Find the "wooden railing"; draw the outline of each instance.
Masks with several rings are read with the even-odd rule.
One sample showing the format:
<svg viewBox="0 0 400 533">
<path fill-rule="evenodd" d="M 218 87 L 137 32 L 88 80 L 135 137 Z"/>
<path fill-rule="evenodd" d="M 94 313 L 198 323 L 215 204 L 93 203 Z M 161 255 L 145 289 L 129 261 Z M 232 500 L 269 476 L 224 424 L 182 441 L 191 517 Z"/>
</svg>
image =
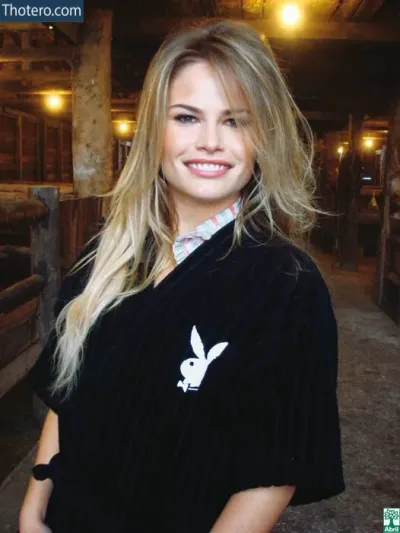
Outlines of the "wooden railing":
<svg viewBox="0 0 400 533">
<path fill-rule="evenodd" d="M 27 197 L 18 200 L 0 199 L 0 230 L 22 232 L 23 238 L 29 234 L 28 242 L 16 246 L 4 244 L 0 248 L 0 398 L 28 373 L 38 356 L 53 324 L 53 310 L 61 281 L 84 245 L 98 229 L 101 215 L 101 200 L 97 198 L 69 198 L 60 202 L 59 187 L 47 186 L 33 186 L 28 189 Z"/>
</svg>

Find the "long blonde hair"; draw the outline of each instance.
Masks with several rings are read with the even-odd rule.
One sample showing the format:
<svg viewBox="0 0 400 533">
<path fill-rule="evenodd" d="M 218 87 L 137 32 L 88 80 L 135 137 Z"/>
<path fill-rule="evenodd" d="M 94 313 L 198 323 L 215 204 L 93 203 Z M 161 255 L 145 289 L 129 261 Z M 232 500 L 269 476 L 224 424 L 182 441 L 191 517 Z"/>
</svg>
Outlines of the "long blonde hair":
<svg viewBox="0 0 400 533">
<path fill-rule="evenodd" d="M 172 246 L 176 232 L 176 215 L 169 199 L 167 183 L 159 175 L 169 88 L 172 79 L 185 65 L 201 60 L 209 62 L 230 103 L 228 86 L 234 81 L 241 88 L 249 106 L 251 117 L 251 140 L 256 152 L 256 163 L 253 175 L 242 192 L 242 208 L 235 222 L 234 243 L 239 242 L 246 223 L 268 234 L 278 234 L 300 247 L 303 235 L 312 227 L 316 210 L 313 205 L 314 179 L 312 168 L 313 152 L 312 131 L 292 98 L 270 48 L 253 29 L 244 23 L 225 20 L 179 30 L 168 36 L 152 60 L 146 75 L 138 109 L 137 128 L 127 162 L 114 189 L 108 195 L 110 202 L 110 213 L 98 239 L 96 249 L 84 262 L 92 261 L 91 272 L 83 291 L 63 308 L 55 322 L 58 339 L 56 351 L 57 377 L 53 385 L 53 391 L 64 390 L 67 397 L 73 389 L 83 354 L 83 345 L 93 325 L 101 314 L 115 307 L 125 298 L 141 291 L 153 283 L 158 275 L 170 263 Z M 84 266 L 80 261 L 75 267 Z"/>
</svg>

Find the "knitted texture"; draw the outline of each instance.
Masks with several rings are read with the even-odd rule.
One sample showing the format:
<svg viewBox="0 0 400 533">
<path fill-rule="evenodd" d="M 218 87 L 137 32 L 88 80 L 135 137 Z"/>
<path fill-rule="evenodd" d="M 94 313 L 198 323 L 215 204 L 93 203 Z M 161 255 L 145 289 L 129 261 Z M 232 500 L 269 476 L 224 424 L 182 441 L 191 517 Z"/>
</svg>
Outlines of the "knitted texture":
<svg viewBox="0 0 400 533">
<path fill-rule="evenodd" d="M 47 391 L 52 375 L 54 336 L 50 337 L 32 372 L 34 390 L 59 416 L 60 449 L 47 519 L 54 533 L 97 531 L 156 533 L 163 530 L 179 533 L 208 533 L 232 494 L 258 486 L 291 485 L 298 487 L 289 505 L 306 504 L 336 495 L 344 490 L 337 394 L 337 329 L 328 290 L 314 262 L 292 246 L 275 238 L 258 245 L 248 237 L 224 259 L 232 241 L 234 221 L 230 222 L 179 264 L 156 288 L 150 287 L 102 316 L 88 337 L 78 386 L 70 399 L 63 403 Z M 60 290 L 56 311 L 83 289 L 87 271 L 67 277 Z"/>
</svg>

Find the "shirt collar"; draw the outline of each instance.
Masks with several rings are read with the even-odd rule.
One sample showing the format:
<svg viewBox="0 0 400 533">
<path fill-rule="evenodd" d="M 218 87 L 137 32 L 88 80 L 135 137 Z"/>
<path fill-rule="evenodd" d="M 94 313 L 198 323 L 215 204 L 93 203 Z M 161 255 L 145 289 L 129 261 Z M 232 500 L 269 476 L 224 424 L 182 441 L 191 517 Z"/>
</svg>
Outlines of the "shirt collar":
<svg viewBox="0 0 400 533">
<path fill-rule="evenodd" d="M 178 265 L 182 261 L 199 246 L 205 241 L 210 239 L 218 230 L 236 218 L 240 210 L 242 204 L 242 200 L 240 197 L 236 202 L 199 225 L 193 230 L 176 238 L 173 247 L 174 256 Z"/>
</svg>

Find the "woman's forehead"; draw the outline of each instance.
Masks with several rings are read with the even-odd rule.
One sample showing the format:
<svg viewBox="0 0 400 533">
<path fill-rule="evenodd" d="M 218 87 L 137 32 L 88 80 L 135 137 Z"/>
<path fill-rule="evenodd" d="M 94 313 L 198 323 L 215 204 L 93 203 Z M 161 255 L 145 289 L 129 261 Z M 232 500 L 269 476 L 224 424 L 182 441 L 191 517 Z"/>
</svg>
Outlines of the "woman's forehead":
<svg viewBox="0 0 400 533">
<path fill-rule="evenodd" d="M 218 75 L 206 61 L 199 61 L 182 67 L 171 80 L 169 87 L 168 94 L 169 105 L 174 105 L 184 100 L 195 100 L 207 102 L 208 99 L 212 98 L 214 102 L 218 100 L 220 104 L 227 108 L 247 108 L 247 99 L 243 89 L 238 81 L 233 74 L 227 73 L 224 77 L 224 83 L 228 93 L 226 93 Z"/>
</svg>

